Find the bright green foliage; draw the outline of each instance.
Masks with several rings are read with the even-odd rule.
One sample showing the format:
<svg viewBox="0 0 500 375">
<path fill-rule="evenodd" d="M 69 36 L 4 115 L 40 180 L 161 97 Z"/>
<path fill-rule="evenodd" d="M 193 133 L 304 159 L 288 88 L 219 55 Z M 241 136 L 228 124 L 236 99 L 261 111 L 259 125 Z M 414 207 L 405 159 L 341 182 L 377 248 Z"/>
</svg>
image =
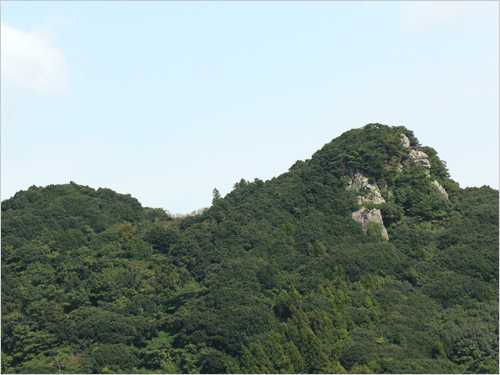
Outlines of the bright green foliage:
<svg viewBox="0 0 500 375">
<path fill-rule="evenodd" d="M 345 133 L 316 152 L 310 160 L 296 162 L 287 173 L 270 180 L 239 181 L 223 199 L 215 188 L 213 206 L 196 215 L 175 219 L 162 209 L 144 208 L 134 198 L 105 189 L 96 190 L 74 184 L 33 187 L 2 203 L 2 373 L 498 373 L 498 191 L 488 187 L 460 189 L 433 148 L 421 146 L 410 129 L 371 124 Z M 345 189 L 355 172 L 361 172 L 377 185 L 386 204 L 363 203 L 368 208 L 380 208 L 390 240 L 381 239 L 381 224 L 369 223 L 367 236 L 350 215 L 359 208 L 355 192 Z M 408 149 L 403 148 L 400 134 L 406 134 L 412 146 L 429 155 L 430 171 L 406 159 Z M 436 180 L 449 192 L 448 200 L 431 181 Z"/>
</svg>

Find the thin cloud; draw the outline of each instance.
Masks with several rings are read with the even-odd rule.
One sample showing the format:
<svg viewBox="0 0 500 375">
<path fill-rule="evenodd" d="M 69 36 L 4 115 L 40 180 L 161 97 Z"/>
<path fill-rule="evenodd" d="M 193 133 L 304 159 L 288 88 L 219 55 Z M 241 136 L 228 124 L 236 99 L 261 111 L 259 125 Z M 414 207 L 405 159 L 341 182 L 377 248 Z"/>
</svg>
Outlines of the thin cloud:
<svg viewBox="0 0 500 375">
<path fill-rule="evenodd" d="M 36 92 L 42 94 L 63 93 L 67 90 L 69 82 L 69 67 L 66 61 L 66 54 L 60 49 L 53 45 L 54 36 L 47 32 L 41 31 L 28 33 L 24 31 L 16 29 L 1 22 L 1 81 L 10 84 L 16 87 Z"/>
<path fill-rule="evenodd" d="M 401 4 L 400 25 L 404 30 L 416 30 L 429 27 L 450 26 L 477 21 L 489 17 L 498 13 L 498 5 L 494 2 L 460 1 L 419 1 L 415 2 L 407 2 Z"/>
</svg>

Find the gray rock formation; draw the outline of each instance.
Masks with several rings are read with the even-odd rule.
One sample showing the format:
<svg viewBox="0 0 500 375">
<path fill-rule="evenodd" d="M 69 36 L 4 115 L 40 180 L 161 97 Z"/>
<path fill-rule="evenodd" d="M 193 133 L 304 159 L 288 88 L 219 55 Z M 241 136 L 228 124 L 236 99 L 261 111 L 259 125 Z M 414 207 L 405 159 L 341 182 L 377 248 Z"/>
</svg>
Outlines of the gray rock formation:
<svg viewBox="0 0 500 375">
<path fill-rule="evenodd" d="M 431 166 L 430 163 L 428 159 L 428 155 L 421 151 L 413 150 L 415 149 L 410 149 L 408 154 L 408 158 L 413 161 L 421 164 L 429 170 Z M 408 148 L 410 148 L 410 142 L 407 136 L 403 134 L 401 134 L 401 142 L 403 143 L 403 147 Z M 402 165 L 401 167 L 398 169 L 402 169 Z"/>
<path fill-rule="evenodd" d="M 419 151 L 411 149 L 408 156 L 410 160 L 414 162 L 419 163 L 425 167 L 425 168 L 430 169 L 431 167 L 430 163 L 428 159 L 428 155 L 421 151 Z"/>
<path fill-rule="evenodd" d="M 429 178 L 430 176 L 430 171 L 431 165 L 428 159 L 428 155 L 421 151 L 410 149 L 408 155 L 408 159 L 414 162 L 419 163 L 427 169 L 426 173 Z M 432 183 L 437 186 L 440 191 L 448 200 L 449 196 L 444 187 L 440 185 L 438 181 L 434 180 Z M 405 148 L 409 148 L 410 144 L 409 139 L 403 134 L 401 134 L 401 141 Z M 405 161 L 403 161 L 403 165 L 401 164 L 398 165 L 398 172 L 402 171 L 403 167 L 404 167 Z"/>
<path fill-rule="evenodd" d="M 375 184 L 370 184 L 367 177 L 366 177 L 361 173 L 357 171 L 352 178 L 346 190 L 356 190 L 358 193 L 357 199 L 359 204 L 366 202 L 371 202 L 377 204 L 386 203 L 385 199 L 381 196 L 380 192 Z M 382 228 L 382 235 L 385 239 L 389 239 L 388 233 L 383 223 L 381 212 L 379 209 L 373 209 L 369 210 L 363 207 L 352 213 L 352 218 L 356 221 L 362 224 L 362 227 L 365 234 L 367 233 L 367 227 L 368 223 L 373 222 L 381 224 Z"/>
<path fill-rule="evenodd" d="M 347 190 L 354 190 L 358 192 L 357 199 L 359 205 L 365 202 L 371 202 L 377 204 L 381 204 L 386 202 L 376 185 L 368 183 L 368 178 L 359 172 L 351 173 L 351 180 L 347 186 Z M 357 222 L 361 223 L 365 235 L 368 230 L 368 225 L 371 221 L 382 225 L 382 236 L 388 240 L 389 238 L 387 230 L 384 225 L 380 209 L 369 209 L 362 207 L 352 213 L 352 218 Z M 406 162 L 410 161 L 421 164 L 427 169 L 426 173 L 429 178 L 431 165 L 427 153 L 410 148 L 410 141 L 406 135 L 401 134 L 401 140 L 403 147 L 408 148 L 408 158 L 397 165 L 398 171 L 402 171 Z M 437 186 L 440 192 L 448 199 L 448 194 L 444 188 L 435 180 L 431 182 Z"/>
<path fill-rule="evenodd" d="M 431 182 L 433 183 L 433 184 L 437 186 L 439 190 L 448 200 L 449 196 L 448 194 L 442 185 L 440 185 L 438 181 L 435 180 Z"/>
<path fill-rule="evenodd" d="M 403 147 L 408 148 L 410 147 L 410 142 L 408 138 L 405 134 L 401 134 L 401 140 L 403 144 Z"/>
<path fill-rule="evenodd" d="M 373 222 L 381 224 L 382 228 L 382 236 L 388 240 L 389 238 L 387 231 L 383 223 L 381 212 L 379 209 L 373 209 L 369 210 L 364 207 L 352 213 L 352 218 L 357 222 L 362 223 L 362 228 L 365 234 L 367 233 L 368 229 L 368 223 Z"/>
<path fill-rule="evenodd" d="M 360 193 L 357 197 L 358 201 L 358 204 L 368 201 L 378 204 L 385 203 L 385 199 L 381 195 L 375 184 L 370 184 L 367 177 L 363 176 L 363 173 L 357 172 L 352 178 L 347 188 L 349 190 L 356 190 Z"/>
</svg>

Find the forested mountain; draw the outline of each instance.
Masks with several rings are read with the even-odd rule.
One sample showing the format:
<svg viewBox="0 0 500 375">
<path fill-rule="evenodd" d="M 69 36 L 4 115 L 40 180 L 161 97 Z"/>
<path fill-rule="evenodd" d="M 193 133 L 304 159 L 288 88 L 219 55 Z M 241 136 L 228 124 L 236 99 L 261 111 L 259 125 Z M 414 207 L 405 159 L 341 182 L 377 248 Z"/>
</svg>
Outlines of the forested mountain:
<svg viewBox="0 0 500 375">
<path fill-rule="evenodd" d="M 462 189 L 454 182 L 434 149 L 421 146 L 411 130 L 371 123 L 342 134 L 305 161 L 297 161 L 288 172 L 270 180 L 239 181 L 225 198 L 214 189 L 213 205 L 199 214 L 176 219 L 161 209 L 145 208 L 134 198 L 107 190 L 71 184 L 29 188 L 2 202 L 2 373 L 469 373 L 498 373 L 498 291 L 499 191 L 487 187 Z"/>
</svg>

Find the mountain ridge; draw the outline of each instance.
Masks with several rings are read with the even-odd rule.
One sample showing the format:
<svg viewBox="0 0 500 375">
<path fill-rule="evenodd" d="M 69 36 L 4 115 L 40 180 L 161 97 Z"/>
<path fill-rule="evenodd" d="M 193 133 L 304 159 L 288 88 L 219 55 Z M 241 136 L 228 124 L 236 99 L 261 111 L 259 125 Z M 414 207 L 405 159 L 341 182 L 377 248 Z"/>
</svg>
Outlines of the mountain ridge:
<svg viewBox="0 0 500 375">
<path fill-rule="evenodd" d="M 488 187 L 460 189 L 433 148 L 420 145 L 412 130 L 372 123 L 341 134 L 304 161 L 298 161 L 286 172 L 269 180 L 239 181 L 224 198 L 214 189 L 212 206 L 197 214 L 181 218 L 157 208 L 143 207 L 136 198 L 106 189 L 94 189 L 73 183 L 29 188 L 2 203 L 2 373 L 121 373 L 498 373 L 498 191 Z M 376 220 L 357 220 L 363 214 Z"/>
</svg>

